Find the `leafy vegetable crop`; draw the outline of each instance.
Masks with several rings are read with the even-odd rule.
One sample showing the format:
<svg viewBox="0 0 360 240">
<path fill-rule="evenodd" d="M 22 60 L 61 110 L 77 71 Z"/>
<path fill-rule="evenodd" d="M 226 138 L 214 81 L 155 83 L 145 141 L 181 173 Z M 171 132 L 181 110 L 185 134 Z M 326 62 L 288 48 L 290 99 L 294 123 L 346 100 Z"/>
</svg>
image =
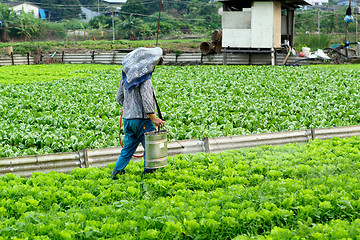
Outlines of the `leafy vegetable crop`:
<svg viewBox="0 0 360 240">
<path fill-rule="evenodd" d="M 57 80 L 70 80 L 85 79 L 89 77 L 95 75 L 85 70 L 114 69 L 119 67 L 114 66 L 92 65 L 77 65 L 57 64 L 55 65 L 33 65 L 11 66 L 4 66 L 0 68 L 0 82 L 2 83 L 19 84 L 41 82 L 47 82 Z"/>
<path fill-rule="evenodd" d="M 250 134 L 268 132 L 351 125 L 360 124 L 360 78 L 359 65 L 344 66 L 278 67 L 266 66 L 158 66 L 153 76 L 153 81 L 170 139 L 182 139 Z M 109 65 L 40 65 L 38 66 L 9 66 L 0 68 L 0 157 L 15 156 L 56 152 L 77 151 L 86 148 L 96 148 L 118 146 L 118 131 L 119 117 L 121 109 L 115 98 L 121 75 L 121 67 Z"/>
<path fill-rule="evenodd" d="M 360 137 L 344 139 L 334 139 L 326 141 L 315 140 L 306 145 L 266 146 L 214 154 L 180 155 L 169 158 L 169 165 L 150 175 L 141 175 L 143 167 L 141 162 L 130 163 L 125 174 L 115 181 L 109 178 L 113 163 L 106 168 L 75 169 L 69 174 L 51 172 L 47 174 L 35 173 L 28 179 L 9 174 L 0 177 L 0 239 L 109 239 L 297 239 L 357 239 L 360 234 Z"/>
</svg>

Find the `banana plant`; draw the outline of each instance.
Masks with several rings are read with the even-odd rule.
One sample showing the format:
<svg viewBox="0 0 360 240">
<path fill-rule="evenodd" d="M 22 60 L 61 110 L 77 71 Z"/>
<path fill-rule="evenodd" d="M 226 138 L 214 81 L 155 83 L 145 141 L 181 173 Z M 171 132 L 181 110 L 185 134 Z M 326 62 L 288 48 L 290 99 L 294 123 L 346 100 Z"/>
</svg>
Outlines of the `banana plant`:
<svg viewBox="0 0 360 240">
<path fill-rule="evenodd" d="M 2 21 L 2 25 L 0 27 L 0 40 L 3 41 L 8 41 L 9 39 L 9 34 L 10 30 L 13 26 L 17 18 L 17 16 L 15 12 L 10 7 L 5 4 L 1 4 L 0 2 L 0 20 Z"/>
<path fill-rule="evenodd" d="M 128 31 L 128 36 L 130 40 L 134 40 L 136 37 L 136 35 L 135 30 L 138 29 L 139 25 L 139 19 L 138 19 L 131 14 L 125 21 L 120 24 L 120 28 Z"/>
<path fill-rule="evenodd" d="M 32 13 L 26 13 L 23 11 L 22 11 L 18 18 L 18 26 L 14 28 L 18 30 L 18 34 L 25 37 L 25 40 L 30 39 L 32 39 L 35 34 L 39 32 L 39 26 L 36 22 L 37 18 L 36 20 L 34 16 Z"/>
</svg>

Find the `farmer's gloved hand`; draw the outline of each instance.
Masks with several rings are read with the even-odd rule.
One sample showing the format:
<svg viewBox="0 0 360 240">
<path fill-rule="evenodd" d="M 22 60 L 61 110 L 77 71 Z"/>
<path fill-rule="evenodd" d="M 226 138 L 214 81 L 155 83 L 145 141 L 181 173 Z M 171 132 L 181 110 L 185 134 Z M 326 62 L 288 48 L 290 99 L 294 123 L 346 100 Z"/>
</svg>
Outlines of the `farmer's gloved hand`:
<svg viewBox="0 0 360 240">
<path fill-rule="evenodd" d="M 149 117 L 151 121 L 156 125 L 154 126 L 160 127 L 158 126 L 163 127 L 165 123 L 165 121 L 161 120 L 162 119 L 156 117 L 155 114 L 149 114 Z"/>
</svg>

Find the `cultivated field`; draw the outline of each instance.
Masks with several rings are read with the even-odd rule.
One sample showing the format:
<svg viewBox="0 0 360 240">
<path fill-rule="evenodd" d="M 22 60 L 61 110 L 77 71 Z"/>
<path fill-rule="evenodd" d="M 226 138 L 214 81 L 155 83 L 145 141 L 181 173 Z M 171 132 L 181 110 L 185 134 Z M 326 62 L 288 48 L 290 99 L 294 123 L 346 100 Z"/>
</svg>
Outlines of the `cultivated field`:
<svg viewBox="0 0 360 240">
<path fill-rule="evenodd" d="M 67 174 L 54 172 L 46 173 L 35 173 L 29 178 L 23 178 L 10 174 L 0 177 L 0 239 L 329 239 L 360 239 L 360 136 L 342 139 L 336 138 L 326 141 L 314 140 L 305 145 L 291 144 L 276 147 L 268 146 L 224 152 L 217 154 L 204 153 L 169 157 L 169 165 L 149 175 L 142 175 L 143 162 L 131 162 L 126 169 L 126 174 L 115 181 L 109 178 L 114 164 L 110 164 L 105 168 L 78 168 Z M 282 67 L 258 66 L 190 66 L 186 67 L 160 66 L 155 71 L 153 80 L 170 137 L 176 139 L 211 137 L 312 128 L 353 125 L 360 122 L 359 65 L 343 66 Z M 85 148 L 97 148 L 119 145 L 117 140 L 120 108 L 115 99 L 121 73 L 121 66 L 93 65 L 39 65 L 35 66 L 13 66 L 0 68 L 0 157 L 79 150 Z"/>
<path fill-rule="evenodd" d="M 360 124 L 360 64 L 346 66 L 279 67 L 263 66 L 159 66 L 153 76 L 153 81 L 169 135 L 169 140 L 249 134 L 314 128 L 355 125 Z M 0 68 L 0 157 L 19 156 L 24 155 L 76 151 L 86 148 L 93 149 L 120 145 L 117 138 L 118 134 L 119 117 L 121 109 L 115 98 L 121 75 L 121 66 L 107 65 L 46 65 L 24 66 L 5 66 Z"/>
<path fill-rule="evenodd" d="M 214 154 L 180 155 L 169 158 L 169 165 L 150 175 L 142 176 L 143 162 L 130 162 L 125 174 L 115 181 L 109 178 L 114 163 L 106 168 L 75 169 L 69 174 L 52 172 L 47 174 L 37 173 L 27 179 L 10 174 L 0 177 L 0 239 L 280 239 L 358 239 L 360 232 L 360 137 L 355 137 L 348 139 L 334 139 L 326 141 L 313 141 L 306 145 L 293 144 L 279 147 L 266 146 Z"/>
</svg>

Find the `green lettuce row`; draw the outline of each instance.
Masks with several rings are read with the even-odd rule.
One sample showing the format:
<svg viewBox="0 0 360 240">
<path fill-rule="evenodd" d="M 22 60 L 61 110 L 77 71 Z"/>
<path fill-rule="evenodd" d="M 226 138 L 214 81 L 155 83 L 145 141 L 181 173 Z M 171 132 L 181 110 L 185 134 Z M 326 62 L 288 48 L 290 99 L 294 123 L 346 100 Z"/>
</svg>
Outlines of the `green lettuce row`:
<svg viewBox="0 0 360 240">
<path fill-rule="evenodd" d="M 134 161 L 126 168 L 126 173 L 114 181 L 109 178 L 114 163 L 105 168 L 75 169 L 69 174 L 51 172 L 47 174 L 35 172 L 31 178 L 21 178 L 11 174 L 0 177 L 0 238 L 9 239 L 21 238 L 42 239 L 103 239 L 107 238 L 128 239 L 298 239 L 306 238 L 319 239 L 338 239 L 349 238 L 356 239 L 360 233 L 360 136 L 343 139 L 336 138 L 326 141 L 315 140 L 305 145 L 291 144 L 284 146 L 265 146 L 213 154 L 180 155 L 169 158 L 169 165 L 150 175 L 142 175 L 143 163 Z"/>
</svg>

